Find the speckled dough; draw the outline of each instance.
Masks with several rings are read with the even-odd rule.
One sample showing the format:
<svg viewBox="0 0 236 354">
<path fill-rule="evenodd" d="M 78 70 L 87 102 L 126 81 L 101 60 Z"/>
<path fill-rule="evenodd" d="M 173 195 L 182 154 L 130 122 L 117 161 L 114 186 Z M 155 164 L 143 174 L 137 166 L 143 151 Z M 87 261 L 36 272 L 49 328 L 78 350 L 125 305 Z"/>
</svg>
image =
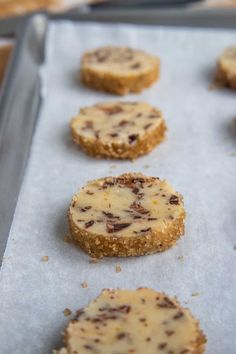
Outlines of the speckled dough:
<svg viewBox="0 0 236 354">
<path fill-rule="evenodd" d="M 71 236 L 71 240 L 78 244 L 86 252 L 93 257 L 98 258 L 106 256 L 118 256 L 122 257 L 133 256 L 139 256 L 162 251 L 174 245 L 179 238 L 184 232 L 184 225 L 185 213 L 182 196 L 173 189 L 166 181 L 162 181 L 154 177 L 146 177 L 142 174 L 136 173 L 131 174 L 127 173 L 117 177 L 109 177 L 88 182 L 73 198 L 68 214 Z"/>
<path fill-rule="evenodd" d="M 126 354 L 130 353 L 137 354 L 200 354 L 204 353 L 205 349 L 206 338 L 200 329 L 198 321 L 194 318 L 188 309 L 181 307 L 176 299 L 171 299 L 166 295 L 147 288 L 140 288 L 135 291 L 129 290 L 122 290 L 104 289 L 100 295 L 86 307 L 78 311 L 76 318 L 69 323 L 64 333 L 64 337 L 65 347 L 53 354 Z"/>
<path fill-rule="evenodd" d="M 217 67 L 217 69 L 215 81 L 220 85 L 227 86 L 235 90 L 236 90 L 236 46 L 232 47 L 230 47 L 225 50 L 218 60 Z"/>
<path fill-rule="evenodd" d="M 154 147 L 165 139 L 166 124 L 160 111 L 152 107 L 148 104 L 144 102 L 108 102 L 99 104 L 90 107 L 82 108 L 78 116 L 73 119 L 71 123 L 71 131 L 74 142 L 78 144 L 89 154 L 98 157 L 107 157 L 121 159 L 134 159 L 151 151 Z"/>
<path fill-rule="evenodd" d="M 97 90 L 102 90 L 120 95 L 124 95 L 130 92 L 139 92 L 148 87 L 158 79 L 160 70 L 160 59 L 150 55 L 140 50 L 137 50 L 125 47 L 117 47 L 107 46 L 85 53 L 82 59 L 81 70 L 81 78 L 84 84 Z"/>
</svg>

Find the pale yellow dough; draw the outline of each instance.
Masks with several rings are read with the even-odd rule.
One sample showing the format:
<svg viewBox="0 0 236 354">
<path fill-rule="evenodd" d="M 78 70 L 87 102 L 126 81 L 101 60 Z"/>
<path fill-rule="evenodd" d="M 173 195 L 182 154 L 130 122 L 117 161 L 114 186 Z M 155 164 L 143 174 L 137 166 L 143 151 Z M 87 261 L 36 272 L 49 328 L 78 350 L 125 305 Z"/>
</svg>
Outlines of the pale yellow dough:
<svg viewBox="0 0 236 354">
<path fill-rule="evenodd" d="M 191 314 L 188 309 L 182 308 L 179 304 L 176 299 L 171 299 L 166 295 L 147 288 L 140 288 L 135 291 L 127 290 L 117 290 L 107 289 L 103 290 L 101 295 L 93 301 L 85 308 L 79 311 L 75 320 L 71 321 L 65 331 L 64 336 L 66 347 L 55 353 L 62 354 L 145 354 L 199 354 L 203 353 L 206 340 L 204 335 L 200 329 L 198 322 Z"/>
</svg>

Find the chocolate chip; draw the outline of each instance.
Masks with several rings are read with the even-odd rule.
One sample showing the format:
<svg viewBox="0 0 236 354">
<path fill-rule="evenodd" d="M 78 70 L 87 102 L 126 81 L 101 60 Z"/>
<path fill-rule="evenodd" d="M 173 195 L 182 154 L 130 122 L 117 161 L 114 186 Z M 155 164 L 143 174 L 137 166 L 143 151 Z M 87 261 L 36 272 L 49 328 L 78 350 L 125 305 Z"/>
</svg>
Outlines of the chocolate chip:
<svg viewBox="0 0 236 354">
<path fill-rule="evenodd" d="M 170 336 L 174 334 L 175 332 L 172 330 L 166 330 L 165 332 L 167 336 Z"/>
<path fill-rule="evenodd" d="M 152 230 L 151 227 L 148 228 L 140 230 L 140 232 L 144 233 L 147 232 L 148 232 Z"/>
<path fill-rule="evenodd" d="M 139 190 L 140 189 L 136 187 L 132 189 L 132 191 L 134 194 L 138 194 Z"/>
<path fill-rule="evenodd" d="M 90 129 L 92 129 L 94 124 L 93 121 L 85 121 L 85 128 Z"/>
<path fill-rule="evenodd" d="M 159 115 L 156 114 L 158 113 L 154 113 L 153 115 L 153 113 L 149 115 L 148 118 L 153 119 L 161 118 L 159 116 Z"/>
<path fill-rule="evenodd" d="M 77 319 L 82 315 L 84 314 L 84 310 L 82 309 L 78 310 L 76 313 L 76 317 Z"/>
<path fill-rule="evenodd" d="M 151 231 L 152 231 L 152 229 L 150 226 L 149 228 L 143 229 L 139 231 L 134 231 L 132 232 L 136 234 L 145 233 Z"/>
<path fill-rule="evenodd" d="M 114 107 L 110 106 L 112 107 L 99 107 L 100 109 L 109 115 L 112 115 L 123 112 L 123 108 L 119 106 L 112 106 Z"/>
<path fill-rule="evenodd" d="M 158 349 L 162 350 L 163 349 L 167 346 L 167 343 L 160 343 L 158 347 Z"/>
<path fill-rule="evenodd" d="M 97 57 L 97 61 L 101 63 L 106 61 L 108 57 L 109 56 L 105 55 L 103 56 Z"/>
<path fill-rule="evenodd" d="M 113 137 L 117 137 L 118 135 L 118 133 L 111 133 L 110 136 Z"/>
<path fill-rule="evenodd" d="M 92 350 L 94 348 L 90 345 L 86 345 L 88 344 L 84 345 L 84 348 L 87 349 Z"/>
<path fill-rule="evenodd" d="M 176 306 L 171 300 L 166 297 L 164 297 L 162 302 L 157 304 L 157 306 L 159 306 L 161 308 L 168 308 L 175 309 L 176 307 Z"/>
<path fill-rule="evenodd" d="M 136 141 L 139 135 L 137 134 L 132 134 L 128 136 L 129 145 L 130 144 L 131 144 Z"/>
<path fill-rule="evenodd" d="M 132 69 L 136 69 L 141 67 L 141 64 L 139 63 L 135 63 L 129 67 Z"/>
<path fill-rule="evenodd" d="M 170 205 L 171 204 L 178 205 L 181 203 L 179 203 L 179 199 L 178 196 L 174 195 L 172 195 L 169 200 Z"/>
<path fill-rule="evenodd" d="M 148 214 L 149 212 L 150 211 L 146 209 L 138 202 L 134 201 L 130 206 L 130 208 L 134 210 L 138 213 L 143 214 Z"/>
<path fill-rule="evenodd" d="M 94 220 L 91 220 L 85 223 L 85 227 L 86 229 L 92 226 L 95 222 Z"/>
<path fill-rule="evenodd" d="M 122 332 L 118 334 L 117 335 L 117 339 L 121 340 L 122 339 L 125 337 L 126 337 L 126 333 Z"/>
<path fill-rule="evenodd" d="M 146 130 L 153 125 L 151 124 L 153 123 L 148 123 L 150 124 L 146 124 L 144 127 L 145 131 Z"/>
<path fill-rule="evenodd" d="M 81 212 L 85 212 L 93 207 L 89 206 L 84 206 L 86 207 L 81 207 L 80 210 Z"/>
<path fill-rule="evenodd" d="M 115 216 L 115 215 L 109 212 L 102 211 L 103 214 L 107 217 L 111 219 L 120 219 L 120 217 L 119 216 Z"/>
<path fill-rule="evenodd" d="M 93 193 L 95 192 L 92 192 L 88 190 L 87 192 L 86 190 L 86 194 L 91 195 L 95 194 Z"/>
<path fill-rule="evenodd" d="M 103 184 L 102 188 L 105 189 L 107 188 L 115 185 L 115 183 L 111 181 L 105 181 Z"/>
<path fill-rule="evenodd" d="M 130 123 L 129 122 L 125 120 L 122 120 L 118 125 L 118 126 L 122 126 L 121 127 L 126 125 Z"/>
<path fill-rule="evenodd" d="M 173 315 L 173 319 L 177 320 L 178 319 L 182 317 L 183 317 L 184 313 L 183 315 L 183 312 L 180 311 L 178 312 L 177 313 L 174 317 Z"/>
<path fill-rule="evenodd" d="M 114 233 L 120 231 L 125 228 L 129 227 L 132 224 L 130 223 L 111 223 L 107 222 L 106 226 L 107 228 L 107 232 L 110 233 Z"/>
</svg>

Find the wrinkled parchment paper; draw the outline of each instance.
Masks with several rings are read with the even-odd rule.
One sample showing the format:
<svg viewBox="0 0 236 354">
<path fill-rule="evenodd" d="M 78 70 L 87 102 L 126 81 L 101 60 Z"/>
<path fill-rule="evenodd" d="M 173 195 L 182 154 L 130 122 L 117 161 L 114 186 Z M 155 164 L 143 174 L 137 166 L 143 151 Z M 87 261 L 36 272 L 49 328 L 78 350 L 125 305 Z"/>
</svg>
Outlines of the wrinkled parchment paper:
<svg viewBox="0 0 236 354">
<path fill-rule="evenodd" d="M 118 25 L 80 24 L 64 22 L 50 24 L 48 36 L 46 62 L 42 69 L 44 100 L 32 146 L 30 158 L 14 218 L 0 276 L 0 354 L 49 354 L 61 344 L 61 332 L 69 319 L 62 314 L 65 307 L 75 311 L 97 295 L 103 287 L 135 288 L 144 285 L 178 297 L 182 304 L 188 306 L 199 320 L 208 338 L 207 354 L 234 354 L 236 350 L 235 321 L 236 313 L 235 271 L 236 197 L 236 132 L 235 128 L 236 106 L 236 94 L 228 90 L 209 90 L 217 56 L 227 46 L 235 43 L 235 31 L 175 29 Z M 110 175 L 116 175 L 129 171 L 141 171 L 149 175 L 168 179 L 176 189 L 183 194 L 187 211 L 186 232 L 176 246 L 164 253 L 137 258 L 123 259 L 106 259 L 96 264 L 90 264 L 88 256 L 72 245 L 64 242 L 64 236 L 68 232 L 66 215 L 72 194 L 89 179 Z M 167 140 L 147 156 L 140 158 L 133 163 L 128 161 L 97 160 L 87 156 L 72 143 L 69 130 L 70 119 L 77 113 L 80 107 L 117 98 L 111 95 L 96 92 L 82 86 L 77 80 L 78 68 L 82 53 L 86 50 L 106 44 L 127 45 L 143 49 L 162 58 L 161 81 L 139 95 L 129 95 L 119 100 L 144 100 L 162 109 L 169 129 Z M 115 267 L 118 263 L 123 270 L 119 273 L 115 273 Z M 48 262 L 41 262 L 42 256 L 49 256 Z M 89 288 L 80 287 L 85 280 Z"/>
</svg>

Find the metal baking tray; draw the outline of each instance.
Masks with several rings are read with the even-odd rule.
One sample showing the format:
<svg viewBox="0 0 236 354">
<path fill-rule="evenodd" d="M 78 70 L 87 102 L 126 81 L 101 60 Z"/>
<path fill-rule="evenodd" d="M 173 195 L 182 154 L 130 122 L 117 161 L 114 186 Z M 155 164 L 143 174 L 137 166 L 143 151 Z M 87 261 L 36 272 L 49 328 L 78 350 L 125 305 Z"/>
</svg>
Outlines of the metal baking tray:
<svg viewBox="0 0 236 354">
<path fill-rule="evenodd" d="M 44 58 L 44 46 L 47 24 L 47 19 L 42 16 L 36 16 L 27 20 L 17 31 L 16 45 L 13 51 L 2 88 L 2 93 L 0 99 L 0 196 L 0 257 L 2 258 L 5 248 L 16 204 L 28 156 L 40 105 L 41 99 L 41 84 L 39 74 L 39 67 Z"/>
<path fill-rule="evenodd" d="M 53 14 L 49 15 L 44 12 L 40 12 L 45 16 L 50 16 L 51 19 L 57 20 L 64 19 L 78 21 L 82 21 L 109 22 L 113 23 L 117 22 L 141 24 L 156 24 L 164 26 L 181 26 L 213 28 L 236 28 L 236 8 L 224 8 L 216 9 L 212 8 L 208 9 L 188 8 L 189 7 L 162 9 L 163 8 L 151 9 L 146 8 L 136 9 L 110 9 L 83 7 L 82 8 L 78 7 L 78 8 L 62 14 Z M 0 20 L 0 35 L 3 35 L 15 32 L 22 28 L 22 24 L 28 20 L 31 16 L 27 15 L 14 18 L 8 18 Z"/>
<path fill-rule="evenodd" d="M 53 15 L 49 17 L 45 14 L 41 14 L 14 19 L 0 21 L 0 35 L 15 33 L 17 41 L 8 68 L 0 99 L 0 196 L 0 258 L 3 256 L 15 208 L 30 148 L 41 100 L 41 85 L 39 73 L 39 68 L 44 60 L 44 49 L 48 19 L 58 20 L 101 22 L 117 22 L 168 26 L 228 28 L 236 28 L 236 10 L 214 10 L 204 11 L 203 10 L 155 10 L 109 11 L 102 12 L 96 11 L 89 13 L 71 13 L 60 15 Z M 24 90 L 20 89 L 24 81 Z"/>
<path fill-rule="evenodd" d="M 3 87 L 3 91 L 0 103 L 0 211 L 0 256 L 3 256 L 9 233 L 11 227 L 17 201 L 24 177 L 24 173 L 30 153 L 31 144 L 37 122 L 39 109 L 43 99 L 42 94 L 42 86 L 40 72 L 40 67 L 44 61 L 45 41 L 47 33 L 48 18 L 42 15 L 37 15 L 28 19 L 21 25 L 16 45 L 6 78 Z M 85 14 L 84 15 L 74 16 L 57 17 L 56 20 L 64 19 L 76 21 L 81 20 L 89 20 L 93 21 L 104 20 L 104 15 L 89 16 Z M 228 126 L 224 134 L 233 136 L 233 127 Z M 131 20 L 126 18 L 123 22 L 138 22 L 138 17 Z M 200 132 L 194 129 L 189 122 L 188 129 L 194 133 Z M 227 354 L 233 354 L 232 347 L 228 347 L 231 348 L 226 350 Z M 206 254 L 208 256 L 214 257 L 209 248 Z M 232 235 L 232 229 L 228 229 L 228 233 L 230 238 Z M 182 25 L 189 25 L 188 19 Z M 112 17 L 118 21 L 122 19 L 118 17 Z M 140 23 L 145 21 L 145 16 L 141 22 L 141 16 L 139 19 Z M 151 23 L 150 16 L 147 23 Z M 206 171 L 206 178 L 210 172 Z M 211 316 L 210 312 L 205 315 Z M 203 275 L 205 270 L 201 269 Z M 66 288 L 64 295 L 67 295 Z M 153 19 L 153 24 L 157 20 Z M 224 23 L 226 28 L 227 21 Z M 26 219 L 21 222 L 27 222 Z M 190 110 L 190 106 L 186 108 Z M 83 256 L 80 257 L 84 260 Z M 58 330 L 59 336 L 59 325 Z"/>
</svg>

